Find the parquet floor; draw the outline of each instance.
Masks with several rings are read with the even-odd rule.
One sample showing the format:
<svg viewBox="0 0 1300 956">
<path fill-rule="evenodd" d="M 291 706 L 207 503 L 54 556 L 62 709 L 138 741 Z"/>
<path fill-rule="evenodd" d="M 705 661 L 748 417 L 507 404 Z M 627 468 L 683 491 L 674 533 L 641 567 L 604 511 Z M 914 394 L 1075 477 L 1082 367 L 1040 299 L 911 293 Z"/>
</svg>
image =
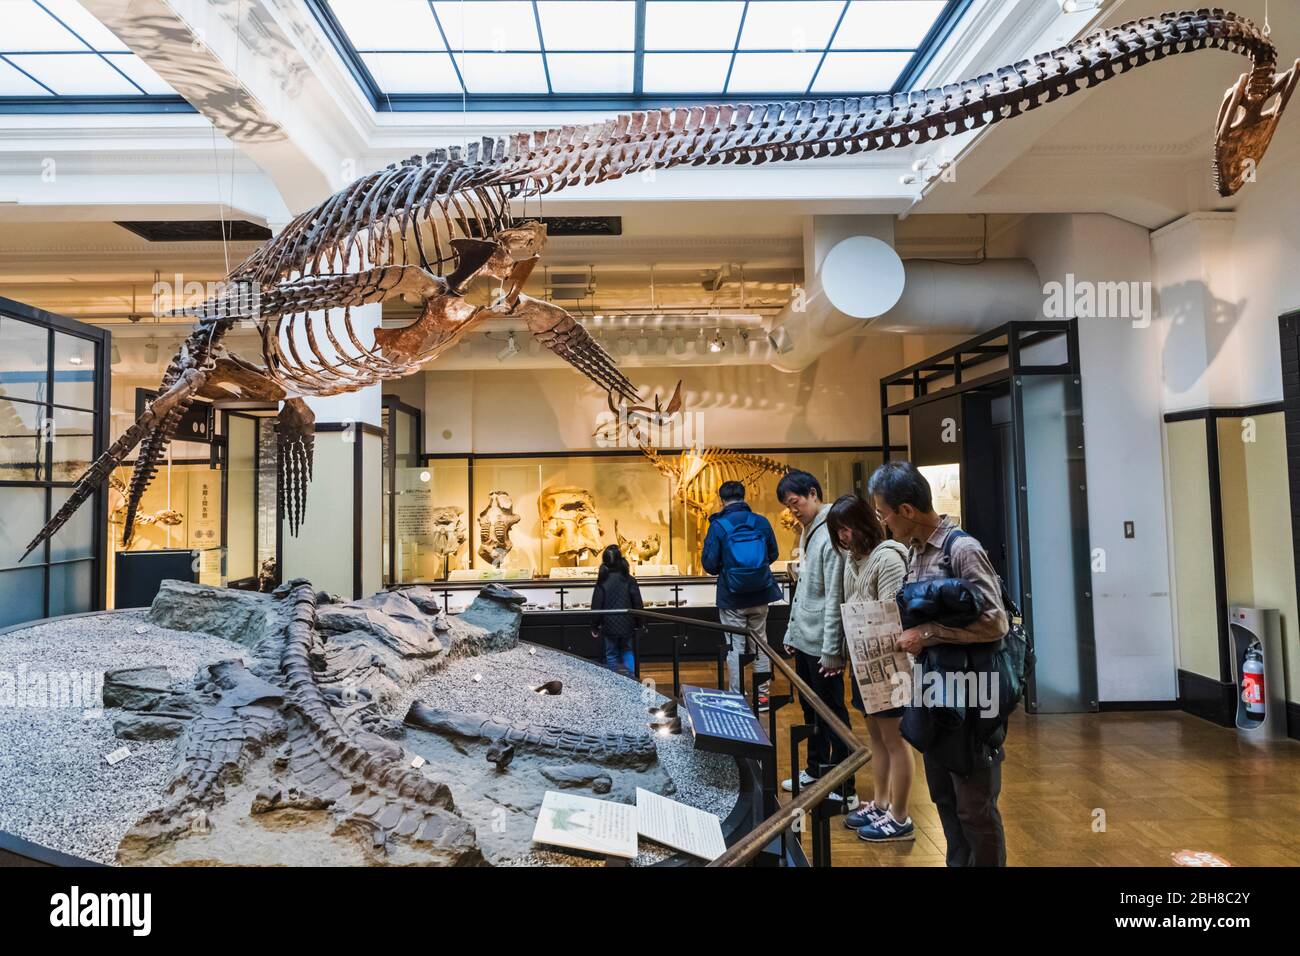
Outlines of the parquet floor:
<svg viewBox="0 0 1300 956">
<path fill-rule="evenodd" d="M 1028 716 L 1018 711 L 1010 727 L 1000 803 L 1007 837 L 1009 866 L 1168 866 L 1178 850 L 1209 850 L 1238 866 L 1300 866 L 1300 741 L 1286 740 L 1265 746 L 1242 742 L 1235 732 L 1175 710 L 1100 714 Z M 918 756 L 911 804 L 918 835 L 913 843 L 870 845 L 836 820 L 832 821 L 832 857 L 835 866 L 943 866 L 944 836 L 924 782 L 924 771 Z M 682 681 L 708 687 L 717 683 L 715 665 L 683 664 Z M 786 728 L 801 721 L 800 708 L 794 703 L 778 712 L 778 739 L 787 741 Z M 671 688 L 671 665 L 646 664 L 642 673 Z M 870 764 L 857 775 L 857 792 L 864 800 L 873 793 Z M 780 778 L 790 777 L 787 745 L 780 745 Z M 854 731 L 867 740 L 862 717 L 851 709 Z M 784 693 L 784 680 L 778 677 L 774 693 Z"/>
</svg>

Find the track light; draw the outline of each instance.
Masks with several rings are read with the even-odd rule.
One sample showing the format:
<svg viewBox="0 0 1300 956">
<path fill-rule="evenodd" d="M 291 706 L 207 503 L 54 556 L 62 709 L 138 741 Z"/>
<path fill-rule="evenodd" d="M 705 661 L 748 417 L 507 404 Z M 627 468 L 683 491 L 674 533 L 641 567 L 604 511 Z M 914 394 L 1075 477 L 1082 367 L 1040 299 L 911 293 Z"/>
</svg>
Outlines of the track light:
<svg viewBox="0 0 1300 956">
<path fill-rule="evenodd" d="M 791 351 L 795 347 L 794 339 L 784 326 L 776 326 L 768 335 L 768 340 L 772 348 L 779 354 L 785 354 Z"/>
<path fill-rule="evenodd" d="M 114 341 L 111 351 L 111 365 L 115 366 L 121 364 L 122 358 L 118 344 Z"/>
<path fill-rule="evenodd" d="M 158 346 L 157 342 L 151 339 L 144 346 L 144 353 L 145 359 L 148 364 L 156 364 L 158 360 Z"/>
<path fill-rule="evenodd" d="M 715 331 L 714 336 L 708 341 L 708 350 L 712 353 L 720 353 L 726 348 L 726 344 L 720 332 Z"/>
<path fill-rule="evenodd" d="M 685 338 L 679 334 L 674 337 L 673 344 L 673 350 L 675 354 L 680 355 L 684 354 L 686 351 L 686 343 Z"/>
<path fill-rule="evenodd" d="M 516 342 L 514 333 L 512 330 L 508 335 L 507 344 L 497 354 L 498 361 L 504 362 L 519 353 L 520 349 Z"/>
</svg>

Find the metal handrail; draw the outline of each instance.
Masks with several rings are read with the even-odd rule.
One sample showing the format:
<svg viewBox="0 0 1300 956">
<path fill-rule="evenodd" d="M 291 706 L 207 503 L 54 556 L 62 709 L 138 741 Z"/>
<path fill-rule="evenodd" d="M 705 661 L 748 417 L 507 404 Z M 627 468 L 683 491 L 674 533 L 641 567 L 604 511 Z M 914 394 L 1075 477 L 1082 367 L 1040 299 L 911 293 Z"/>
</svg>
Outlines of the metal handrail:
<svg viewBox="0 0 1300 956">
<path fill-rule="evenodd" d="M 871 760 L 871 751 L 854 737 L 852 729 L 838 718 L 785 660 L 776 654 L 770 654 L 771 663 L 780 670 L 832 733 L 850 748 L 849 755 L 809 787 L 801 790 L 797 799 L 779 808 L 708 866 L 739 866 L 749 862 L 783 832 L 824 800 Z M 663 612 L 638 609 L 601 609 L 590 613 L 601 614 L 631 614 L 639 617 L 676 623 L 689 622 L 691 626 L 744 636 L 757 645 L 758 639 L 750 630 L 719 623 L 689 619 Z"/>
</svg>

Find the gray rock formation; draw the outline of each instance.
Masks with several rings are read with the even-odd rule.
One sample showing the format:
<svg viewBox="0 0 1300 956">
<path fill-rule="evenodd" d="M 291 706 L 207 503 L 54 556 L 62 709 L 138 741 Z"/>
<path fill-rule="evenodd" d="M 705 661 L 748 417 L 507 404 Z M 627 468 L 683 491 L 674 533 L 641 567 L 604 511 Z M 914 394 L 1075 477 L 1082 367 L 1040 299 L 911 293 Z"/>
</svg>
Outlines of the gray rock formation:
<svg viewBox="0 0 1300 956">
<path fill-rule="evenodd" d="M 172 678 L 165 667 L 153 666 L 138 668 L 131 668 L 108 671 L 104 676 L 102 699 L 105 707 L 117 707 L 138 710 L 148 710 L 172 698 Z"/>
<path fill-rule="evenodd" d="M 249 664 L 231 659 L 210 665 L 194 680 L 178 687 L 161 667 L 113 673 L 105 689 L 106 704 L 124 708 L 114 727 L 125 740 L 181 736 L 179 768 L 160 805 L 140 819 L 119 843 L 118 860 L 122 864 L 345 863 L 468 865 L 520 857 L 529 850 L 535 812 L 547 787 L 585 788 L 631 802 L 637 785 L 672 793 L 672 782 L 657 763 L 654 741 L 646 734 L 588 735 L 561 728 L 413 706 L 410 711 L 427 719 L 404 725 L 384 708 L 453 658 L 504 650 L 516 644 L 524 597 L 506 588 L 487 586 L 464 613 L 449 618 L 423 596 L 393 591 L 322 607 L 309 582 L 288 582 L 276 598 L 168 582 L 150 618 L 169 627 L 203 627 L 250 648 Z M 199 612 L 187 613 L 187 600 L 198 602 Z M 504 829 L 493 807 L 510 818 Z"/>
<path fill-rule="evenodd" d="M 157 625 L 177 630 L 201 632 L 224 638 L 251 648 L 262 638 L 266 627 L 264 614 L 274 605 L 271 596 L 257 592 L 208 586 L 175 580 L 164 580 L 148 614 L 148 620 Z"/>
</svg>

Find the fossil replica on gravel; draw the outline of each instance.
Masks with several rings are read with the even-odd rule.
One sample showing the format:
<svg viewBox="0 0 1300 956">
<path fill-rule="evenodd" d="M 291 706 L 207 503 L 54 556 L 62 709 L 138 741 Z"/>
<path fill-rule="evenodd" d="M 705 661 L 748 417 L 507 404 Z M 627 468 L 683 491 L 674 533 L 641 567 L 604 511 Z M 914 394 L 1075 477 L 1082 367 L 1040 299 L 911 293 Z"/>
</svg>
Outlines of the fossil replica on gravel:
<svg viewBox="0 0 1300 956">
<path fill-rule="evenodd" d="M 156 625 L 207 631 L 242 643 L 245 658 L 214 663 L 192 684 L 174 684 L 161 666 L 112 672 L 104 680 L 104 699 L 119 737 L 133 740 L 181 737 L 179 763 L 161 805 L 141 818 L 120 842 L 117 862 L 128 865 L 251 863 L 470 865 L 518 858 L 529 852 L 534 816 L 546 789 L 577 788 L 631 802 L 638 786 L 670 794 L 674 784 L 660 766 L 650 734 L 585 734 L 566 727 L 534 726 L 484 714 L 448 712 L 415 702 L 404 720 L 389 711 L 397 699 L 454 657 L 503 651 L 516 643 L 523 597 L 502 587 L 488 585 L 458 617 L 443 614 L 433 593 L 419 587 L 343 604 L 326 603 L 300 579 L 279 587 L 273 597 L 167 581 L 148 615 Z"/>
<path fill-rule="evenodd" d="M 138 444 L 122 538 L 129 543 L 140 498 L 153 476 L 182 416 L 195 397 L 285 402 L 278 433 L 288 462 L 283 481 L 292 531 L 301 519 L 311 460 L 312 414 L 301 397 L 344 393 L 414 373 L 490 317 L 521 319 L 540 342 L 612 395 L 636 403 L 637 391 L 609 356 L 565 309 L 522 293 L 547 238 L 541 222 L 515 222 L 511 204 L 567 187 L 604 182 L 636 172 L 687 165 L 757 164 L 907 147 L 1010 119 L 1166 57 L 1208 48 L 1247 56 L 1252 66 L 1225 95 L 1216 125 L 1212 170 L 1219 193 L 1230 197 L 1254 176 L 1300 73 L 1297 67 L 1276 74 L 1277 50 L 1256 24 L 1229 11 L 1202 9 L 1140 18 L 960 83 L 890 95 L 636 111 L 594 125 L 571 125 L 429 152 L 368 174 L 301 215 L 229 274 L 227 292 L 183 313 L 199 320 L 165 371 L 158 398 L 83 475 L 71 495 L 27 550 L 49 538 Z M 401 295 L 421 300 L 420 316 L 404 328 L 377 330 L 368 346 L 352 327 L 350 309 Z M 227 353 L 220 341 L 241 319 L 258 324 L 265 364 L 261 368 Z"/>
</svg>

